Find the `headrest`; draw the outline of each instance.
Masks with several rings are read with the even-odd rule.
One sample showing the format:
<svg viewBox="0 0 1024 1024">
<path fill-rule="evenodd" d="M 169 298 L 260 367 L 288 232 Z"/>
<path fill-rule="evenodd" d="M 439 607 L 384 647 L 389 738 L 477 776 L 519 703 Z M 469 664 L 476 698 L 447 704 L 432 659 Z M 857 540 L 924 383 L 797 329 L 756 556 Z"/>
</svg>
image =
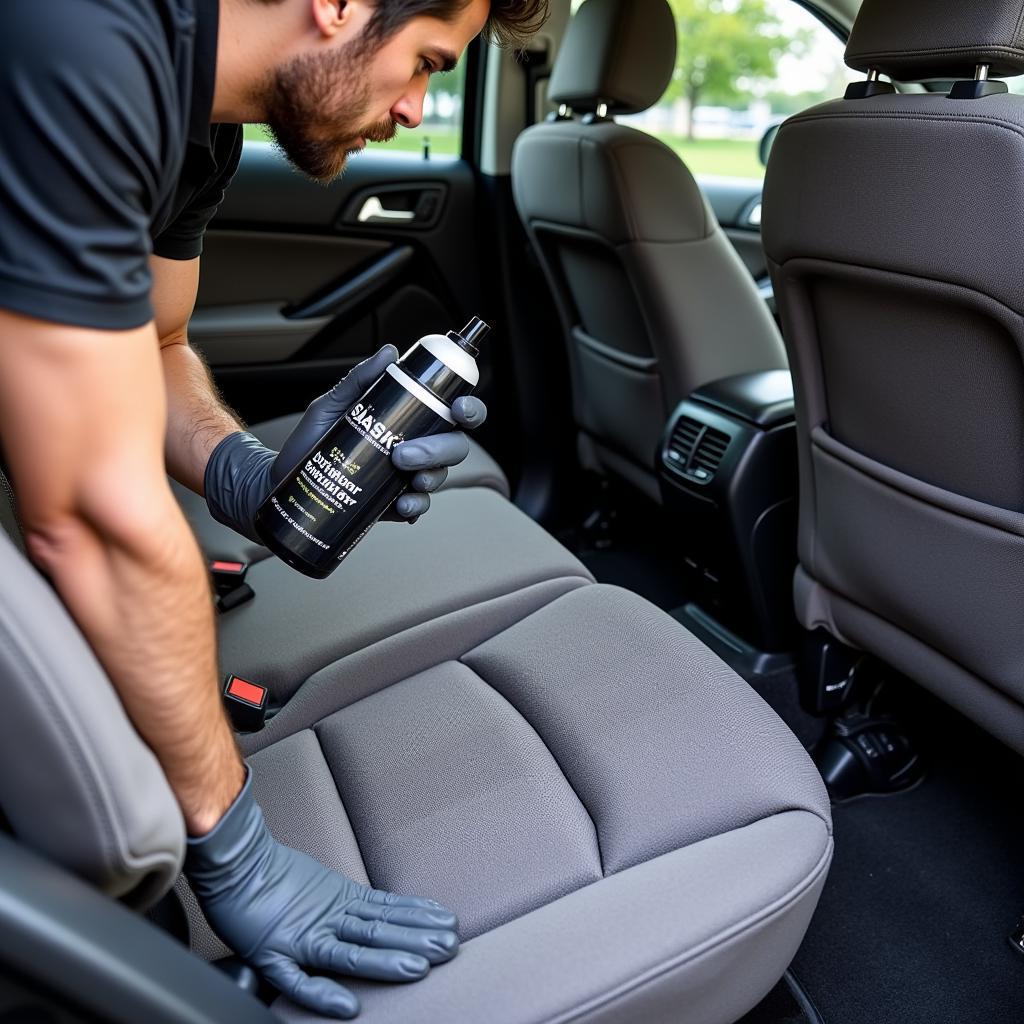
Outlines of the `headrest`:
<svg viewBox="0 0 1024 1024">
<path fill-rule="evenodd" d="M 875 69 L 900 81 L 914 81 L 932 78 L 949 79 L 972 79 L 977 65 L 990 64 L 990 77 L 1014 76 L 1024 72 L 1024 2 L 1019 0 L 864 0 L 851 33 L 846 51 L 846 63 L 852 68 L 863 71 Z"/>
<path fill-rule="evenodd" d="M 636 113 L 651 107 L 661 99 L 673 76 L 676 58 L 676 23 L 667 0 L 587 0 L 572 19 L 557 57 L 549 85 L 549 97 L 555 104 L 566 104 L 579 113 L 595 112 L 600 103 L 606 103 L 610 115 Z"/>
<path fill-rule="evenodd" d="M 0 808 L 20 841 L 134 907 L 146 907 L 156 901 L 173 883 L 184 857 L 185 833 L 181 813 L 156 758 L 135 731 L 102 668 L 51 588 L 0 530 L 0 677 L 3 681 L 3 707 L 0 716 Z"/>
</svg>

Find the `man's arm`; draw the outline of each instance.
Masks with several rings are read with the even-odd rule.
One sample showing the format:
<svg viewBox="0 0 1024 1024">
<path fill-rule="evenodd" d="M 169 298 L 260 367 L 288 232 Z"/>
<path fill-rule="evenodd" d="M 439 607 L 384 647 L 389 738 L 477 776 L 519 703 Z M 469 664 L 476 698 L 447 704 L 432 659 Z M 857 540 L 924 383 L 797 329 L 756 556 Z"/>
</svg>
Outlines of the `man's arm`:
<svg viewBox="0 0 1024 1024">
<path fill-rule="evenodd" d="M 208 580 L 194 539 L 168 487 L 164 468 L 165 400 L 155 326 L 117 332 L 62 326 L 0 310 L 0 434 L 17 492 L 27 548 L 34 562 L 49 576 L 113 682 L 137 729 L 155 752 L 180 803 L 191 834 L 205 834 L 220 818 L 242 788 L 244 770 L 218 696 L 212 604 Z"/>
<path fill-rule="evenodd" d="M 204 473 L 212 450 L 228 435 L 245 429 L 234 414 L 223 404 L 204 362 L 188 343 L 187 327 L 197 298 L 200 258 L 182 261 L 150 256 L 150 267 L 153 284 L 151 295 L 163 367 L 167 404 L 167 433 L 166 448 L 167 470 L 173 478 L 202 496 L 204 492 Z"/>
</svg>

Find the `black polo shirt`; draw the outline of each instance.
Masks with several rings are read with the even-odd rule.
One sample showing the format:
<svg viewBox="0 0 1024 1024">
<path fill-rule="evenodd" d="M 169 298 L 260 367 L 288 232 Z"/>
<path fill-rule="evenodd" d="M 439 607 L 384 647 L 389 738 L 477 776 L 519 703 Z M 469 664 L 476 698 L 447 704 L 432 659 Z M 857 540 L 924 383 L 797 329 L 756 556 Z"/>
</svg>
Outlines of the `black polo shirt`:
<svg viewBox="0 0 1024 1024">
<path fill-rule="evenodd" d="M 218 0 L 1 0 L 0 5 L 0 307 L 52 321 L 102 329 L 128 329 L 151 320 L 149 253 L 184 261 L 200 255 L 203 235 L 238 164 L 242 138 L 240 125 L 209 125 L 213 94 L 218 23 Z"/>
</svg>

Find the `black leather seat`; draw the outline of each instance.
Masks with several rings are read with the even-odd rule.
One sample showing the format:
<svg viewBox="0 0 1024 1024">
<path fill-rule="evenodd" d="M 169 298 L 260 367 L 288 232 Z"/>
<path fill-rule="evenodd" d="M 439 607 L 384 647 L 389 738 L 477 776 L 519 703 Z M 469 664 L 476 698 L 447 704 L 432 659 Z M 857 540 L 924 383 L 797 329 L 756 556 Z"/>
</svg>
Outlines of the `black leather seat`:
<svg viewBox="0 0 1024 1024">
<path fill-rule="evenodd" d="M 542 264 L 556 302 L 569 354 L 575 415 L 584 461 L 592 468 L 617 474 L 659 501 L 654 457 L 669 413 L 689 392 L 710 381 L 747 372 L 786 368 L 783 341 L 750 276 L 721 229 L 692 175 L 673 150 L 645 133 L 614 123 L 614 115 L 643 111 L 661 99 L 676 66 L 676 24 L 667 0 L 586 0 L 570 24 L 552 74 L 548 97 L 565 108 L 564 118 L 530 128 L 516 141 L 512 173 L 516 205 Z"/>
<path fill-rule="evenodd" d="M 850 67 L 899 79 L 960 79 L 952 94 L 895 93 L 889 85 L 864 81 L 846 98 L 818 106 L 785 122 L 772 149 L 764 193 L 764 237 L 793 369 L 800 454 L 801 507 L 796 600 L 800 620 L 877 655 L 1024 753 L 1024 293 L 1020 269 L 1024 216 L 1024 98 L 974 77 L 981 66 L 991 77 L 1024 73 L 1020 1 L 865 0 L 846 49 Z"/>
</svg>

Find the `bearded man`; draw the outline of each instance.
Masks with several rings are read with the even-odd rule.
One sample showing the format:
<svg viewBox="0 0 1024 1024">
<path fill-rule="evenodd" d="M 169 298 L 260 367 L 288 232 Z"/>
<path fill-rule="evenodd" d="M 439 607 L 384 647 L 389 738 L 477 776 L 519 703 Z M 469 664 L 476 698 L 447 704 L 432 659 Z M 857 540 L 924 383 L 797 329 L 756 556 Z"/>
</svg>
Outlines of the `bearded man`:
<svg viewBox="0 0 1024 1024">
<path fill-rule="evenodd" d="M 319 970 L 391 981 L 414 981 L 458 951 L 455 915 L 429 900 L 371 890 L 274 841 L 265 826 L 220 702 L 210 588 L 201 554 L 168 485 L 167 473 L 206 498 L 216 518 L 251 536 L 253 515 L 277 481 L 398 354 L 386 347 L 311 407 L 280 454 L 263 448 L 220 401 L 203 362 L 187 343 L 187 325 L 196 299 L 203 234 L 237 166 L 243 122 L 267 123 L 297 168 L 325 182 L 341 173 L 351 152 L 419 124 L 429 76 L 453 65 L 480 32 L 497 41 L 522 40 L 544 20 L 545 0 L 194 0 L 5 0 L 0 18 L 0 385 L 0 434 L 29 554 L 54 585 L 110 676 L 135 726 L 156 754 L 180 804 L 190 837 L 185 869 L 210 922 L 221 937 L 291 999 L 321 1014 L 346 1018 L 359 1012 L 356 996 Z M 426 511 L 429 494 L 469 449 L 460 432 L 396 448 L 395 463 L 413 476 L 413 489 L 397 502 L 397 515 L 412 519 Z M 454 411 L 462 426 L 478 426 L 486 414 L 480 401 L 464 398 Z"/>
</svg>

